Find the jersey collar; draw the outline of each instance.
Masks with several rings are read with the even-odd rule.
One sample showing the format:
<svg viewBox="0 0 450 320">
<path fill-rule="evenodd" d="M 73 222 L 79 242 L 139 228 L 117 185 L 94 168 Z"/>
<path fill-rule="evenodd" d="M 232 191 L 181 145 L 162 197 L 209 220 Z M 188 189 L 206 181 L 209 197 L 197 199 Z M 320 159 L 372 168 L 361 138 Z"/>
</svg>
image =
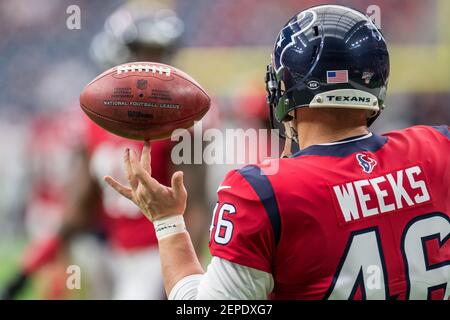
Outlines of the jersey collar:
<svg viewBox="0 0 450 320">
<path fill-rule="evenodd" d="M 381 148 L 387 141 L 387 137 L 382 136 L 370 133 L 366 135 L 352 137 L 342 140 L 331 143 L 326 144 L 314 145 L 301 150 L 293 155 L 294 159 L 296 157 L 310 155 L 324 156 L 345 157 L 357 152 L 375 152 Z"/>
</svg>

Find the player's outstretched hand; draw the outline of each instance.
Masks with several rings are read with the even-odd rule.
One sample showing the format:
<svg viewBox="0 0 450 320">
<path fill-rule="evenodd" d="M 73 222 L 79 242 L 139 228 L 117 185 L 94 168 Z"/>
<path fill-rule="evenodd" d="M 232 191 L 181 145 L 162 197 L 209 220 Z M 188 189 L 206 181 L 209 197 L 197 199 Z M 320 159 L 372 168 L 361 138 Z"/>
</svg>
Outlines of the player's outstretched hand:
<svg viewBox="0 0 450 320">
<path fill-rule="evenodd" d="M 183 181 L 183 172 L 179 171 L 173 174 L 171 183 L 171 187 L 164 186 L 151 176 L 151 165 L 150 167 L 151 156 L 150 141 L 146 141 L 143 148 L 140 161 L 135 151 L 126 148 L 124 156 L 124 160 L 126 175 L 129 181 L 130 187 L 126 187 L 110 176 L 104 178 L 107 183 L 120 194 L 134 202 L 151 221 L 158 220 L 169 216 L 180 215 L 184 214 L 187 198 L 187 193 Z"/>
</svg>

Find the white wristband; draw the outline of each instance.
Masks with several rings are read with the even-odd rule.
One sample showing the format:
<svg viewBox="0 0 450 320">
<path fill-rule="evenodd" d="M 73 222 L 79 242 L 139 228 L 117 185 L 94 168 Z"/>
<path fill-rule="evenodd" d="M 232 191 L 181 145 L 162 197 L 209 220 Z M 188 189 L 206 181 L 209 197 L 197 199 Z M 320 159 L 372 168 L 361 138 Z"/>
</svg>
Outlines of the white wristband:
<svg viewBox="0 0 450 320">
<path fill-rule="evenodd" d="M 172 216 L 158 220 L 154 220 L 153 222 L 156 234 L 158 241 L 168 236 L 186 231 L 185 223 L 184 219 L 182 215 L 175 215 L 177 216 Z"/>
</svg>

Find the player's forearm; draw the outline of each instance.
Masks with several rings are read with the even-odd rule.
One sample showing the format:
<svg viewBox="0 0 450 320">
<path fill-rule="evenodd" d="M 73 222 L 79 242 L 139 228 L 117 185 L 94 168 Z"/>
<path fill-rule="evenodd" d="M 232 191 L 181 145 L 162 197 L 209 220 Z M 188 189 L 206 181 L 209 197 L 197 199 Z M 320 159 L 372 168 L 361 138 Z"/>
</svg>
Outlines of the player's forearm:
<svg viewBox="0 0 450 320">
<path fill-rule="evenodd" d="M 176 283 L 187 276 L 195 274 L 203 274 L 204 271 L 196 255 L 188 232 L 183 232 L 159 239 L 159 246 L 164 284 L 167 296 L 168 296 Z"/>
</svg>

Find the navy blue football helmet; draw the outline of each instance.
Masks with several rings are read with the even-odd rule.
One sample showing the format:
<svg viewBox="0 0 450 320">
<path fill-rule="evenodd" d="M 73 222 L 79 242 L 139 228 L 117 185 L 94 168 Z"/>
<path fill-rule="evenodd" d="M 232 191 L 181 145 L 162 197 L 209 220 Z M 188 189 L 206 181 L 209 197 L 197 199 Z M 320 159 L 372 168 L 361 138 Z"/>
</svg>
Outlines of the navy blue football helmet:
<svg viewBox="0 0 450 320">
<path fill-rule="evenodd" d="M 361 109 L 368 110 L 368 127 L 372 124 L 384 108 L 389 75 L 389 56 L 387 46 L 382 34 L 370 19 L 358 11 L 343 6 L 331 5 L 311 7 L 294 16 L 282 29 L 277 38 L 272 56 L 272 63 L 267 66 L 266 86 L 271 119 L 273 127 L 283 129 L 282 123 L 293 119 L 293 110 L 306 107 L 313 108 L 327 107 Z"/>
</svg>

